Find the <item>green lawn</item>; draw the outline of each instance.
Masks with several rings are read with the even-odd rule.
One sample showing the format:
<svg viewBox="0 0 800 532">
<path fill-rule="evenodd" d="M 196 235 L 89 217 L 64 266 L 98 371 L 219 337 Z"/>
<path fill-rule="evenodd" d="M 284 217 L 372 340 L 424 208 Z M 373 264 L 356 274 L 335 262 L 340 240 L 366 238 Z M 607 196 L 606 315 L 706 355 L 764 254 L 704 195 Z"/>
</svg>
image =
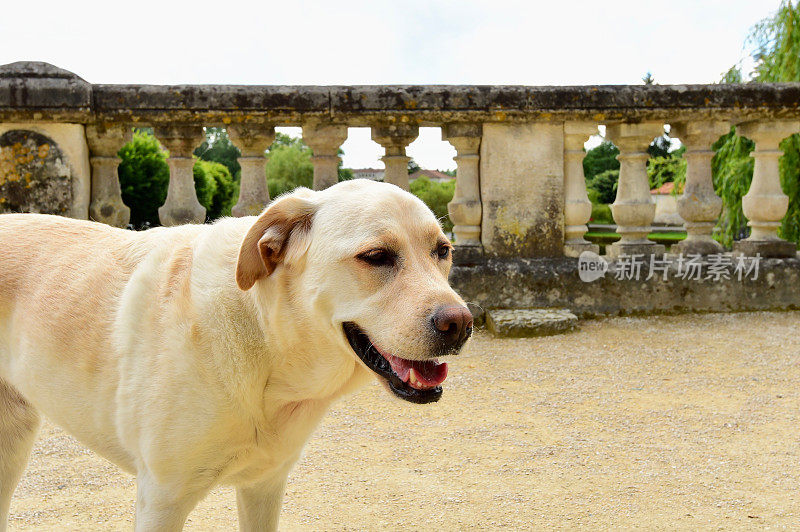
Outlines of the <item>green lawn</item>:
<svg viewBox="0 0 800 532">
<path fill-rule="evenodd" d="M 651 232 L 648 236 L 649 239 L 656 241 L 664 240 L 674 242 L 682 240 L 686 238 L 686 232 Z M 620 239 L 620 235 L 618 233 L 609 231 L 590 231 L 585 234 L 585 238 L 590 241 L 594 240 L 615 241 Z"/>
<path fill-rule="evenodd" d="M 584 236 L 588 241 L 600 245 L 601 253 L 604 253 L 606 245 L 613 243 L 621 238 L 618 233 L 610 231 L 589 231 Z M 651 232 L 648 236 L 649 239 L 660 244 L 665 244 L 668 248 L 672 245 L 686 238 L 686 232 Z"/>
</svg>

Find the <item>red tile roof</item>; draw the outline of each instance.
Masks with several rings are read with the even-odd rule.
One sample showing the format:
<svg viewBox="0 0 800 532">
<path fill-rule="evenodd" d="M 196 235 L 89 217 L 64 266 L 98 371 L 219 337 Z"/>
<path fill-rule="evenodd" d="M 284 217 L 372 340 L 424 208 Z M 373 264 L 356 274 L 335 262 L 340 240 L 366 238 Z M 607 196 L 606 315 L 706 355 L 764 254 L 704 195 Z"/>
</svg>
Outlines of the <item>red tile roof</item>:
<svg viewBox="0 0 800 532">
<path fill-rule="evenodd" d="M 666 182 L 660 187 L 650 190 L 650 193 L 654 195 L 664 195 L 671 194 L 674 188 L 675 184 L 674 182 Z"/>
</svg>

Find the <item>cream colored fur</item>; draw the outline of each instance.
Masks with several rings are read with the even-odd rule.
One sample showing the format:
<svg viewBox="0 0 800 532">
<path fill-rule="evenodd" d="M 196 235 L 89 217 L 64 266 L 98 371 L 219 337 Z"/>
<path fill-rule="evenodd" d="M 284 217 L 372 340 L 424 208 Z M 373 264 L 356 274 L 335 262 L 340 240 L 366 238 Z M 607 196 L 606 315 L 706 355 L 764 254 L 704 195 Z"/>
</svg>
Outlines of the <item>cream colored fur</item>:
<svg viewBox="0 0 800 532">
<path fill-rule="evenodd" d="M 429 355 L 424 332 L 430 313 L 437 305 L 464 304 L 446 283 L 450 264 L 430 254 L 443 235 L 432 213 L 416 198 L 392 185 L 356 180 L 316 193 L 304 189 L 275 201 L 259 218 L 224 219 L 212 225 L 191 225 L 132 232 L 90 222 L 33 214 L 0 216 L 0 530 L 5 529 L 12 492 L 25 466 L 42 414 L 95 451 L 137 477 L 136 530 L 179 530 L 194 505 L 216 484 L 236 485 L 242 530 L 273 530 L 277 524 L 286 478 L 311 432 L 334 400 L 366 383 L 374 375 L 354 354 L 342 332 L 341 323 L 354 320 L 381 346 L 404 358 L 423 359 Z M 402 266 L 391 275 L 358 261 L 357 254 L 382 244 L 400 251 Z"/>
</svg>

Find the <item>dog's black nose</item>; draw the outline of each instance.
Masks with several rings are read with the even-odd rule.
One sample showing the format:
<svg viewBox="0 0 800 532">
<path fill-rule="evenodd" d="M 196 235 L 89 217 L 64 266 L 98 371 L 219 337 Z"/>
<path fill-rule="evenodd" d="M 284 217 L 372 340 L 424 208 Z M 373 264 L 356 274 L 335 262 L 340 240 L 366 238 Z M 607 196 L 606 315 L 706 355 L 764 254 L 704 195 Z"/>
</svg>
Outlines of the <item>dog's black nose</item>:
<svg viewBox="0 0 800 532">
<path fill-rule="evenodd" d="M 458 305 L 459 306 L 441 306 L 435 310 L 431 319 L 434 328 L 447 348 L 460 347 L 468 339 L 472 332 L 473 322 L 473 316 L 466 307 Z"/>
</svg>

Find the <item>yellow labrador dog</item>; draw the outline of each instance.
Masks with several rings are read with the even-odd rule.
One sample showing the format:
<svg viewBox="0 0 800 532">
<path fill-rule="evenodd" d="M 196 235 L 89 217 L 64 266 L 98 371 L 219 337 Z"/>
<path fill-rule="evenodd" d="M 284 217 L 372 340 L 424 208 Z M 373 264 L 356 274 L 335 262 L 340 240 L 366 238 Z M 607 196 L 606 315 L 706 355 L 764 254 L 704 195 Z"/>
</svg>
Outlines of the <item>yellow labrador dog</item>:
<svg viewBox="0 0 800 532">
<path fill-rule="evenodd" d="M 36 214 L 0 215 L 0 530 L 5 528 L 12 491 L 23 473 L 42 413 L 98 453 L 137 476 L 136 530 L 180 530 L 193 507 L 218 483 L 236 486 L 240 526 L 243 530 L 268 530 L 276 528 L 287 475 L 305 442 L 333 400 L 360 387 L 376 373 L 396 395 L 413 403 L 437 401 L 448 367 L 436 358 L 458 352 L 472 332 L 472 316 L 447 281 L 452 249 L 431 211 L 417 198 L 393 185 L 355 179 L 316 193 L 304 188 L 276 200 L 258 217 L 226 219 L 212 225 L 190 225 L 133 232 L 88 222 Z"/>
</svg>

